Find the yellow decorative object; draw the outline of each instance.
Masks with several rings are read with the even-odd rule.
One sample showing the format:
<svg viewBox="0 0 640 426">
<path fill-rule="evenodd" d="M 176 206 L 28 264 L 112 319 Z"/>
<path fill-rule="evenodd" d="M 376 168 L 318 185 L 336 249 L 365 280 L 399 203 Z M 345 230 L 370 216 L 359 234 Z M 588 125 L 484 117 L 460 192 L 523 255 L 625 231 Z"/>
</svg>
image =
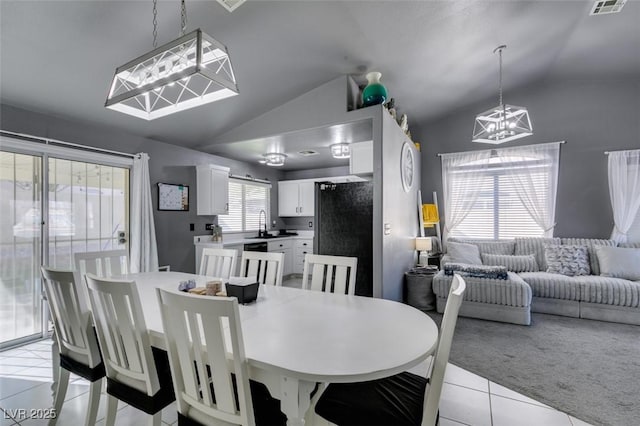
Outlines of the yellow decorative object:
<svg viewBox="0 0 640 426">
<path fill-rule="evenodd" d="M 431 227 L 439 222 L 439 215 L 437 207 L 435 204 L 422 204 L 423 224 L 424 227 Z"/>
</svg>

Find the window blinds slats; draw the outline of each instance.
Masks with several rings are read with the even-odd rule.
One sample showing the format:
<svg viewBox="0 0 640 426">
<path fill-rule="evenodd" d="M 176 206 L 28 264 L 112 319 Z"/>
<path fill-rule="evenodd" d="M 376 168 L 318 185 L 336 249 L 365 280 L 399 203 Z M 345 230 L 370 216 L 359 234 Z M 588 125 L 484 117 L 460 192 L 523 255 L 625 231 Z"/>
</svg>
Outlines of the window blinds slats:
<svg viewBox="0 0 640 426">
<path fill-rule="evenodd" d="M 240 180 L 229 179 L 229 215 L 218 215 L 218 220 L 224 231 L 231 232 L 258 231 L 261 211 L 269 212 L 269 192 L 270 186 L 262 183 L 247 183 Z"/>
<path fill-rule="evenodd" d="M 518 170 L 523 165 L 511 162 L 502 164 L 495 164 L 486 171 L 479 180 L 477 175 L 473 175 L 474 182 L 471 186 L 474 192 L 480 191 L 476 201 L 460 225 L 456 226 L 450 233 L 451 237 L 488 239 L 505 239 L 528 236 L 544 236 L 544 230 L 534 222 L 522 203 L 514 186 L 504 174 L 506 170 L 510 172 Z M 472 197 L 462 190 L 469 187 L 471 174 L 465 172 L 463 166 L 451 173 L 452 185 L 451 202 L 455 204 L 464 203 L 465 198 Z M 541 196 L 547 197 L 550 168 L 539 162 L 535 162 L 529 165 L 540 169 L 537 173 L 532 173 L 532 184 Z"/>
</svg>

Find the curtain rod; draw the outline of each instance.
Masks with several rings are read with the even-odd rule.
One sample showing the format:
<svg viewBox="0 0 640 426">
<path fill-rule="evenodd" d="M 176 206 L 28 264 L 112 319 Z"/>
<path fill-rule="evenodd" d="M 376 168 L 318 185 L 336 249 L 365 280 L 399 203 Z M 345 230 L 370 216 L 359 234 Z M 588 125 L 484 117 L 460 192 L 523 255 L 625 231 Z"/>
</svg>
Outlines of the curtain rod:
<svg viewBox="0 0 640 426">
<path fill-rule="evenodd" d="M 93 147 L 74 143 L 67 142 L 49 138 L 44 138 L 26 134 L 13 132 L 4 130 L 0 130 L 0 134 L 5 134 L 9 136 L 13 136 L 31 140 L 32 141 L 41 142 L 47 145 L 51 145 L 52 144 L 80 148 L 85 150 L 98 152 L 105 153 L 127 157 L 133 158 L 137 158 L 140 156 L 137 154 L 133 154 L 117 151 Z"/>
<path fill-rule="evenodd" d="M 535 146 L 539 146 L 549 144 L 559 143 L 560 144 L 564 144 L 567 142 L 565 141 L 559 141 L 555 142 L 551 142 L 538 144 L 525 145 L 521 146 L 516 146 L 501 148 L 496 148 L 488 149 L 486 150 L 501 149 L 522 148 Z M 436 154 L 438 157 L 442 157 L 443 155 L 454 154 L 456 153 L 438 153 Z M 462 151 L 465 152 L 477 152 L 475 151 Z M 480 151 L 484 151 L 482 150 L 477 150 Z"/>
<path fill-rule="evenodd" d="M 270 181 L 266 179 L 260 179 L 251 177 L 250 175 L 244 176 L 229 174 L 229 177 L 235 179 L 247 181 L 260 183 L 267 184 L 271 184 L 271 181 Z"/>
<path fill-rule="evenodd" d="M 635 149 L 631 150 L 623 150 L 609 151 L 605 151 L 604 154 L 607 155 L 612 154 L 610 153 L 621 152 L 631 152 L 640 151 L 640 149 Z"/>
</svg>

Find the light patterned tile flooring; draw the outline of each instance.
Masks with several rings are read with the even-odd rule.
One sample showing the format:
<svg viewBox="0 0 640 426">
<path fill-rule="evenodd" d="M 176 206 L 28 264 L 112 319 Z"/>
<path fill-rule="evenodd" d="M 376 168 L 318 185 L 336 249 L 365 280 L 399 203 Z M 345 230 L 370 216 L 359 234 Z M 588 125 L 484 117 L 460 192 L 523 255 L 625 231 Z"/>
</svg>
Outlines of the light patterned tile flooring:
<svg viewBox="0 0 640 426">
<path fill-rule="evenodd" d="M 474 425 L 513 426 L 517 425 L 574 426 L 588 426 L 588 424 L 454 365 L 448 364 L 440 406 L 441 426 Z M 45 425 L 47 420 L 34 418 L 30 414 L 43 413 L 52 406 L 51 391 L 51 340 L 43 340 L 15 349 L 0 352 L 0 426 L 29 425 Z M 83 424 L 88 402 L 88 382 L 72 375 L 67 396 L 59 417 L 58 425 Z M 116 425 L 121 426 L 142 424 L 148 415 L 120 402 Z M 163 410 L 163 424 L 174 425 L 178 423 L 175 403 Z M 97 419 L 97 425 L 103 425 L 105 420 L 106 394 L 101 399 Z M 315 425 L 328 425 L 325 421 L 310 413 L 306 424 Z M 411 370 L 418 374 L 425 374 L 426 365 L 421 365 Z"/>
</svg>

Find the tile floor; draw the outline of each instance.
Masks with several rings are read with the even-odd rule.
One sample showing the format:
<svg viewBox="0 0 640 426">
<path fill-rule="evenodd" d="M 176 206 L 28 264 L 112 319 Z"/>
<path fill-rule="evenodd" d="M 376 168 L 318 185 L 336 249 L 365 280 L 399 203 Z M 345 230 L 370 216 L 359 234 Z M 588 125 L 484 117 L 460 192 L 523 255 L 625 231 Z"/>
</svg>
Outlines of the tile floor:
<svg viewBox="0 0 640 426">
<path fill-rule="evenodd" d="M 588 426 L 588 424 L 575 418 L 478 376 L 454 365 L 450 364 L 447 370 L 440 406 L 441 426 L 477 425 L 512 426 L 518 425 L 573 426 Z M 15 349 L 0 352 L 0 426 L 25 425 L 47 425 L 47 420 L 31 417 L 37 409 L 46 410 L 52 406 L 51 393 L 51 340 L 44 340 Z M 88 397 L 88 382 L 72 375 L 66 399 L 60 414 L 58 425 L 83 424 Z M 116 425 L 125 426 L 143 424 L 147 418 L 146 414 L 120 402 Z M 175 403 L 163 410 L 163 424 L 173 425 L 177 423 Z M 105 422 L 106 395 L 102 396 L 96 424 L 103 426 Z M 310 415 L 307 424 L 327 425 L 323 420 Z M 424 374 L 425 366 L 421 365 L 412 370 L 419 374 Z"/>
</svg>

